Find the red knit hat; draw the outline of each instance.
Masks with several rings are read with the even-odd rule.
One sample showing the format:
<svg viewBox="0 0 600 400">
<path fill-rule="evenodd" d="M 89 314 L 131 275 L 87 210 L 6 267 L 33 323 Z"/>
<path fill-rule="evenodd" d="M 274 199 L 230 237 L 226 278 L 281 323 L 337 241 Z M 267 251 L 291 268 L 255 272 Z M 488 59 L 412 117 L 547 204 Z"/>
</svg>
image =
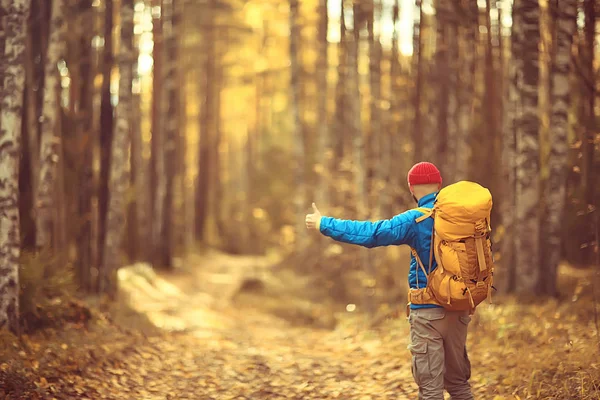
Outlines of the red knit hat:
<svg viewBox="0 0 600 400">
<path fill-rule="evenodd" d="M 442 179 L 440 172 L 437 167 L 433 164 L 428 162 L 421 162 L 414 165 L 409 171 L 407 177 L 408 183 L 410 186 L 424 184 L 433 184 L 437 183 L 441 185 Z"/>
</svg>

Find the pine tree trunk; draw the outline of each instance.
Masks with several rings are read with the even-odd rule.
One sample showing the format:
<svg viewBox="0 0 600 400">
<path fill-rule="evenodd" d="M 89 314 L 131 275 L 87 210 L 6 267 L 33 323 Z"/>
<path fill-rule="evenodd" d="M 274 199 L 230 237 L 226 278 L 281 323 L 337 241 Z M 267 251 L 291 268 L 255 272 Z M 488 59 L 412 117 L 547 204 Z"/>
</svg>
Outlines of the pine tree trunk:
<svg viewBox="0 0 600 400">
<path fill-rule="evenodd" d="M 159 67 L 154 70 L 154 77 L 157 81 L 154 94 L 155 118 L 152 139 L 152 152 L 154 172 L 153 193 L 152 236 L 153 249 L 152 260 L 154 266 L 165 267 L 164 251 L 165 215 L 167 211 L 165 207 L 167 194 L 167 174 L 166 146 L 168 141 L 166 133 L 166 114 L 165 109 L 168 105 L 168 99 L 165 99 L 167 70 L 168 62 L 166 55 L 167 41 L 167 30 L 164 9 L 158 22 L 160 26 L 160 34 L 159 45 L 155 45 L 155 59 Z M 163 0 L 160 9 L 164 8 L 165 2 L 170 0 Z"/>
<path fill-rule="evenodd" d="M 475 80 L 476 60 L 473 44 L 478 42 L 478 11 L 477 4 L 466 0 L 462 0 L 461 7 L 457 12 L 466 16 L 461 19 L 461 23 L 458 34 L 459 38 L 459 60 L 460 68 L 458 77 L 459 81 L 458 90 L 458 126 L 456 138 L 456 156 L 453 181 L 458 181 L 467 179 L 469 175 L 468 169 L 471 156 L 471 148 L 469 139 L 473 130 L 475 89 L 474 84 Z"/>
<path fill-rule="evenodd" d="M 116 272 L 121 263 L 121 248 L 125 226 L 125 222 L 127 203 L 127 193 L 130 181 L 129 172 L 130 164 L 129 160 L 132 99 L 132 81 L 134 60 L 133 55 L 133 0 L 121 0 L 120 13 L 121 17 L 121 27 L 120 46 L 118 59 L 119 73 L 119 100 L 116 110 L 116 127 L 112 145 L 112 154 L 109 186 L 110 192 L 110 199 L 106 224 L 106 238 L 104 248 L 104 261 L 100 283 L 100 292 L 114 296 L 117 289 Z"/>
<path fill-rule="evenodd" d="M 291 78 L 292 101 L 291 105 L 293 122 L 292 120 L 294 143 L 294 181 L 295 185 L 294 192 L 294 204 L 296 216 L 302 215 L 305 209 L 305 182 L 304 169 L 305 165 L 304 156 L 304 140 L 302 130 L 302 126 L 300 106 L 300 67 L 298 57 L 298 45 L 300 38 L 300 34 L 298 22 L 299 14 L 299 4 L 298 0 L 290 0 L 290 14 L 289 18 L 290 26 L 290 42 Z M 296 218 L 295 235 L 296 246 L 303 246 L 306 235 L 303 218 Z"/>
<path fill-rule="evenodd" d="M 539 243 L 540 217 L 538 212 L 540 197 L 539 132 L 540 123 L 538 111 L 539 51 L 540 30 L 539 25 L 540 10 L 538 0 L 520 0 L 516 12 L 521 14 L 517 21 L 521 24 L 523 39 L 520 46 L 520 53 L 515 56 L 521 61 L 517 66 L 517 74 L 522 75 L 522 84 L 519 88 L 519 95 L 521 99 L 521 111 L 516 119 L 516 190 L 515 199 L 516 203 L 515 214 L 515 264 L 519 270 L 519 278 L 516 282 L 518 291 L 523 293 L 535 290 L 539 282 Z"/>
<path fill-rule="evenodd" d="M 149 220 L 151 241 L 154 247 L 159 240 L 160 233 L 162 229 L 162 208 L 163 204 L 158 198 L 159 174 L 164 174 L 163 147 L 163 142 L 161 128 L 161 120 L 162 64 L 163 64 L 162 55 L 163 40 L 162 33 L 162 19 L 159 17 L 153 19 L 153 26 L 152 30 L 153 38 L 153 57 L 152 94 L 152 114 L 151 119 L 152 125 L 151 129 L 152 133 L 151 141 L 150 176 L 150 201 L 151 219 Z M 152 7 L 161 7 L 161 0 L 152 0 Z M 153 251 L 150 256 L 153 260 L 155 256 Z"/>
<path fill-rule="evenodd" d="M 426 145 L 424 146 L 423 153 L 424 160 L 436 163 L 441 169 L 445 164 L 444 157 L 448 140 L 448 117 L 449 95 L 449 82 L 452 72 L 448 69 L 450 60 L 449 51 L 448 21 L 451 12 L 450 5 L 447 0 L 437 0 L 436 9 L 436 43 L 435 68 L 437 73 L 436 80 L 436 99 L 437 103 L 434 108 L 436 115 L 436 124 L 435 135 L 428 129 L 423 133 Z M 443 178 L 448 174 L 446 170 L 442 168 Z"/>
<path fill-rule="evenodd" d="M 571 69 L 571 48 L 576 27 L 577 9 L 577 0 L 562 0 L 557 3 L 556 24 L 556 50 L 552 72 L 552 90 L 551 94 L 552 110 L 550 125 L 550 155 L 548 161 L 549 175 L 545 190 L 546 213 L 544 217 L 542 226 L 544 230 L 542 247 L 541 280 L 541 292 L 548 295 L 557 295 L 556 282 L 558 265 L 561 259 L 561 244 L 563 215 L 566 201 L 566 191 L 567 165 L 569 148 L 568 137 L 568 113 L 570 106 L 570 92 L 569 77 Z"/>
<path fill-rule="evenodd" d="M 381 160 L 381 154 L 387 143 L 384 132 L 382 128 L 381 96 L 381 47 L 379 30 L 375 20 L 377 6 L 374 0 L 371 0 L 369 4 L 369 18 L 367 23 L 369 44 L 369 58 L 370 100 L 370 145 L 371 150 L 368 164 L 373 171 L 373 185 L 372 189 L 377 199 L 376 204 L 373 204 L 373 212 L 379 217 L 384 206 L 383 204 L 384 196 L 379 195 L 385 188 L 385 184 L 387 171 Z"/>
<path fill-rule="evenodd" d="M 594 196 L 595 190 L 594 179 L 595 175 L 594 166 L 594 160 L 595 144 L 594 140 L 596 129 L 595 102 L 596 93 L 594 92 L 593 83 L 588 83 L 585 87 L 583 98 L 583 120 L 584 128 L 582 144 L 582 151 L 583 155 L 582 164 L 582 191 L 584 195 L 585 204 L 594 204 Z M 596 9 L 597 5 L 595 0 L 584 0 L 583 3 L 585 19 L 584 24 L 584 48 L 582 49 L 583 73 L 590 82 L 593 82 L 596 74 L 594 64 L 595 55 L 596 21 Z"/>
<path fill-rule="evenodd" d="M 99 268 L 105 264 L 103 260 L 104 255 L 103 250 L 105 248 L 106 228 L 109 194 L 109 182 L 110 160 L 113 137 L 113 107 L 111 101 L 111 75 L 114 63 L 112 34 L 113 30 L 113 0 L 105 0 L 104 23 L 104 45 L 102 57 L 102 79 L 100 113 L 100 132 L 99 136 L 100 154 L 100 173 L 98 185 L 98 222 L 97 233 L 98 243 L 97 247 L 98 251 L 98 259 L 97 264 Z"/>
<path fill-rule="evenodd" d="M 177 161 L 175 157 L 178 131 L 178 113 L 177 70 L 177 44 L 176 40 L 177 24 L 173 14 L 174 6 L 174 0 L 163 0 L 162 14 L 163 52 L 162 78 L 161 109 L 162 132 L 165 140 L 163 152 L 164 156 L 164 172 L 163 177 L 159 179 L 161 196 L 157 196 L 157 200 L 162 198 L 164 202 L 162 213 L 163 220 L 161 225 L 162 229 L 159 240 L 155 242 L 156 256 L 156 261 L 161 267 L 172 268 L 174 237 L 173 227 L 174 209 L 174 185 Z"/>
<path fill-rule="evenodd" d="M 459 63 L 458 38 L 458 20 L 459 16 L 456 11 L 456 4 L 451 3 L 447 5 L 448 15 L 446 23 L 445 31 L 447 35 L 447 42 L 448 48 L 447 53 L 448 77 L 447 88 L 448 92 L 447 96 L 446 125 L 446 135 L 445 146 L 441 147 L 442 157 L 443 178 L 447 182 L 456 182 L 456 174 L 457 152 L 459 136 L 458 119 Z"/>
<path fill-rule="evenodd" d="M 413 106 L 414 111 L 413 130 L 414 161 L 418 162 L 423 160 L 424 153 L 423 148 L 424 143 L 422 135 L 422 125 L 421 102 L 423 87 L 424 62 L 423 49 L 424 48 L 423 29 L 425 25 L 422 6 L 422 0 L 416 0 L 416 5 L 419 17 L 414 23 L 413 44 L 413 63 L 415 67 L 415 82 Z"/>
<path fill-rule="evenodd" d="M 53 246 L 54 242 L 53 233 L 56 227 L 58 210 L 57 197 L 57 169 L 61 144 L 57 129 L 57 125 L 60 112 L 58 101 L 58 92 L 60 85 L 57 64 L 60 58 L 64 56 L 64 39 L 63 35 L 64 21 L 64 10 L 65 6 L 63 0 L 56 0 L 52 2 L 49 45 L 46 56 L 44 90 L 44 98 L 43 102 L 40 147 L 40 170 L 39 185 L 35 202 L 36 216 L 36 244 L 39 249 Z"/>
<path fill-rule="evenodd" d="M 319 168 L 317 172 L 318 176 L 317 191 L 317 203 L 324 206 L 329 205 L 329 185 L 328 174 L 333 173 L 331 166 L 330 160 L 332 156 L 331 151 L 331 142 L 328 124 L 327 101 L 328 91 L 328 82 L 327 78 L 328 66 L 328 43 L 327 39 L 328 25 L 328 13 L 327 0 L 319 0 L 317 11 L 319 15 L 318 32 L 318 56 L 316 65 L 317 85 L 318 89 L 317 96 L 317 119 L 318 123 L 317 127 L 318 145 L 317 151 Z"/>
<path fill-rule="evenodd" d="M 134 44 L 132 48 L 133 54 L 133 81 L 138 83 L 133 87 L 136 87 L 132 95 L 131 130 L 131 165 L 132 183 L 134 188 L 135 198 L 134 204 L 135 210 L 134 214 L 135 218 L 133 222 L 135 226 L 135 259 L 141 261 L 151 261 L 151 255 L 147 252 L 146 244 L 152 243 L 151 226 L 150 221 L 152 212 L 150 201 L 151 193 L 150 186 L 149 165 L 143 158 L 144 146 L 142 135 L 141 126 L 140 81 L 140 77 L 137 72 L 138 66 L 137 61 L 139 54 L 139 50 Z"/>
<path fill-rule="evenodd" d="M 395 0 L 392 12 L 393 31 L 392 36 L 392 47 L 390 53 L 390 84 L 389 88 L 390 94 L 390 107 L 387 113 L 387 124 L 386 128 L 389 144 L 384 143 L 382 147 L 381 162 L 381 168 L 387 170 L 385 181 L 385 187 L 382 193 L 382 199 L 381 216 L 387 218 L 392 215 L 392 206 L 395 202 L 395 199 L 400 180 L 394 171 L 403 170 L 400 160 L 404 161 L 406 159 L 404 149 L 406 146 L 405 140 L 410 137 L 401 130 L 402 107 L 400 87 L 401 72 L 400 68 L 398 47 L 399 45 L 399 37 L 398 28 L 400 12 L 399 0 Z"/>
<path fill-rule="evenodd" d="M 195 204 L 196 202 L 195 223 L 196 239 L 203 242 L 207 237 L 207 221 L 209 217 L 210 186 L 212 173 L 211 168 L 214 163 L 214 154 L 212 154 L 214 146 L 214 111 L 213 107 L 215 94 L 215 61 L 214 63 L 216 34 L 215 21 L 215 4 L 214 0 L 207 3 L 206 25 L 204 37 L 205 49 L 205 69 L 203 79 L 204 83 L 203 92 L 200 94 L 203 99 L 202 104 L 202 110 L 200 113 L 200 127 L 198 159 L 198 169 L 196 185 Z"/>
<path fill-rule="evenodd" d="M 346 86 L 348 73 L 347 68 L 346 32 L 345 21 L 344 0 L 339 0 L 341 12 L 340 19 L 340 41 L 338 45 L 338 56 L 337 79 L 335 94 L 336 100 L 334 131 L 332 135 L 333 161 L 334 180 L 338 181 L 342 179 L 341 169 L 345 156 L 345 145 L 344 134 L 347 130 L 346 121 L 347 103 Z M 332 202 L 335 206 L 340 206 L 344 204 L 343 194 L 332 189 L 330 193 L 331 194 Z"/>
<path fill-rule="evenodd" d="M 3 183 L 0 188 L 0 329 L 7 328 L 16 333 L 20 333 L 19 326 L 19 271 L 20 243 L 18 199 L 19 163 L 25 69 L 24 63 L 27 27 L 30 5 L 30 0 L 3 0 L 0 4 L 0 16 L 4 16 L 5 25 L 0 27 L 0 48 L 5 48 L 0 63 L 3 80 L 1 88 L 0 133 L 0 179 Z"/>
<path fill-rule="evenodd" d="M 91 29 L 85 31 L 81 40 L 81 53 L 80 74 L 81 78 L 80 95 L 80 106 L 83 117 L 79 124 L 80 134 L 84 143 L 81 156 L 82 166 L 79 176 L 79 185 L 78 208 L 82 221 L 77 239 L 78 253 L 77 261 L 79 282 L 81 287 L 87 291 L 91 290 L 91 269 L 95 264 L 92 247 L 93 238 L 92 233 L 92 223 L 93 217 L 92 208 L 94 173 L 93 169 L 94 151 L 94 145 L 97 139 L 94 123 L 94 96 L 95 92 L 93 82 L 96 72 L 96 65 L 93 59 L 93 51 L 91 45 L 95 31 Z M 88 26 L 93 26 L 95 12 L 90 1 L 82 22 Z"/>
</svg>

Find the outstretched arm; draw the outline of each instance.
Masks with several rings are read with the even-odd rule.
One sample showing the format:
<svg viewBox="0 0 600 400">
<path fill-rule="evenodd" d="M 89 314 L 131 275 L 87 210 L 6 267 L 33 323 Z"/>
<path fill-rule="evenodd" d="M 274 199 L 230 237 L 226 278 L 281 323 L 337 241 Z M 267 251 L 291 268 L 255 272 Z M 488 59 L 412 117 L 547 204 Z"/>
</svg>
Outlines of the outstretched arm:
<svg viewBox="0 0 600 400">
<path fill-rule="evenodd" d="M 313 214 L 306 215 L 306 224 L 308 229 L 315 229 L 337 241 L 358 245 L 370 248 L 375 247 L 382 246 L 406 244 L 412 240 L 413 231 L 412 226 L 414 222 L 415 216 L 408 212 L 397 215 L 390 219 L 373 222 L 369 221 L 363 221 L 345 220 L 322 216 L 313 202 Z"/>
</svg>

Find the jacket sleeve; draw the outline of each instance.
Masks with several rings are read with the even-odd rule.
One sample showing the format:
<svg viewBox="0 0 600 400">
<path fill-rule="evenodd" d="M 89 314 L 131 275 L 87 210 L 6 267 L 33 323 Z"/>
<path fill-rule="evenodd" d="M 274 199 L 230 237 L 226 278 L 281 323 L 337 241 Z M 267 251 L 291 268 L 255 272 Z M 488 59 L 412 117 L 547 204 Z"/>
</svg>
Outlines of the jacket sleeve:
<svg viewBox="0 0 600 400">
<path fill-rule="evenodd" d="M 336 241 L 363 246 L 369 248 L 382 246 L 408 244 L 413 241 L 414 231 L 413 227 L 415 218 L 414 213 L 407 211 L 390 219 L 373 222 L 365 221 L 343 220 L 330 217 L 322 217 L 320 224 L 320 232 L 324 235 L 330 237 Z"/>
</svg>

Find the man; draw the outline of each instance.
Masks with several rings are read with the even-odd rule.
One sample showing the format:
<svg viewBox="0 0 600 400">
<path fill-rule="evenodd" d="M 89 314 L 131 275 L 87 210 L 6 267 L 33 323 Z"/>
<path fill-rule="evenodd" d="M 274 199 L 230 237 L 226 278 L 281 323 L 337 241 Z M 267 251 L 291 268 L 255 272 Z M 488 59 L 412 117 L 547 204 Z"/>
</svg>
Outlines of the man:
<svg viewBox="0 0 600 400">
<path fill-rule="evenodd" d="M 467 330 L 471 318 L 468 311 L 448 311 L 433 301 L 429 304 L 410 304 L 410 344 L 408 348 L 412 354 L 412 371 L 414 379 L 419 388 L 419 399 L 428 400 L 444 400 L 444 388 L 449 392 L 453 400 L 471 400 L 473 397 L 469 383 L 471 368 L 466 349 Z M 419 259 L 423 262 L 425 270 L 429 271 L 430 250 L 433 225 L 433 218 L 428 218 L 418 223 L 415 220 L 424 214 L 417 209 L 409 210 L 390 219 L 373 222 L 345 220 L 322 216 L 313 202 L 314 213 L 306 215 L 306 226 L 310 229 L 315 229 L 337 241 L 364 246 L 370 248 L 379 246 L 398 245 L 408 245 L 417 252 Z M 410 191 L 419 208 L 432 208 L 442 184 L 441 174 L 434 164 L 422 162 L 411 167 L 407 178 Z M 412 254 L 408 279 L 410 288 L 417 289 L 427 287 L 427 277 L 418 264 L 417 259 Z M 435 258 L 431 257 L 431 272 L 437 267 Z"/>
</svg>

